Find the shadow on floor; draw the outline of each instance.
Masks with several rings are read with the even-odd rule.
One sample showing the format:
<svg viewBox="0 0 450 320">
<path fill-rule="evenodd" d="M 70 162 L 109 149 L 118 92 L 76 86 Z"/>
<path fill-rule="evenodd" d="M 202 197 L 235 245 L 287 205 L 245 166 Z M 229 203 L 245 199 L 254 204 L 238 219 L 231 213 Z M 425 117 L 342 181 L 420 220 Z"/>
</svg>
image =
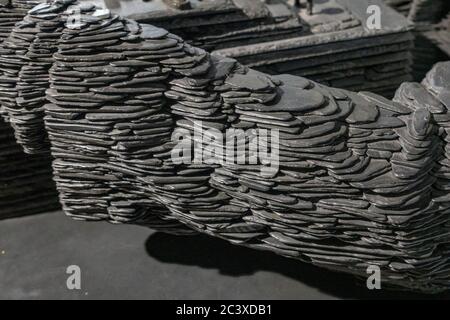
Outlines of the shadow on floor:
<svg viewBox="0 0 450 320">
<path fill-rule="evenodd" d="M 148 255 L 162 262 L 201 267 L 211 269 L 217 269 L 221 274 L 235 277 L 253 274 L 258 271 L 266 271 L 278 273 L 326 293 L 340 298 L 351 299 L 450 299 L 450 294 L 426 295 L 407 292 L 391 291 L 369 291 L 365 286 L 365 282 L 356 280 L 353 276 L 333 272 L 273 254 L 233 245 L 221 240 L 202 235 L 194 236 L 178 236 L 162 233 L 154 233 L 147 240 L 145 244 Z"/>
</svg>

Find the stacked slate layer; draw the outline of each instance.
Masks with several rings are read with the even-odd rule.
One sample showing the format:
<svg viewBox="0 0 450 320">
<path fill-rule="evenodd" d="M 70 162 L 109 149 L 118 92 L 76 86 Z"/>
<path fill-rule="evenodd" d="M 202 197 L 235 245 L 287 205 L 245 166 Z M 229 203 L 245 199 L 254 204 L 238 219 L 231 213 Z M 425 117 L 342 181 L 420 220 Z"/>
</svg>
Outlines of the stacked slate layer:
<svg viewBox="0 0 450 320">
<path fill-rule="evenodd" d="M 44 156 L 24 154 L 21 146 L 17 144 L 14 138 L 14 132 L 11 127 L 2 122 L 0 125 L 0 161 L 2 165 L 0 167 L 0 219 L 4 219 L 54 210 L 59 207 L 57 195 L 54 182 L 52 180 L 51 162 L 48 157 Z"/>
<path fill-rule="evenodd" d="M 409 7 L 396 6 L 397 2 L 389 1 L 385 1 L 401 11 L 415 26 L 415 46 L 413 52 L 413 76 L 416 81 L 420 81 L 432 66 L 439 61 L 445 61 L 450 57 L 449 50 L 445 50 L 445 38 L 450 37 L 441 31 L 445 30 L 439 22 L 446 16 L 450 9 L 450 2 L 446 0 L 409 0 Z M 406 1 L 397 1 L 403 3 Z M 441 47 L 444 43 L 444 48 Z M 402 10 L 407 8 L 409 10 Z M 444 37 L 444 42 L 442 40 Z"/>
<path fill-rule="evenodd" d="M 450 2 L 447 0 L 414 0 L 408 16 L 408 19 L 415 23 L 416 34 L 415 47 L 413 52 L 414 62 L 414 76 L 417 81 L 422 78 L 431 67 L 434 64 L 439 61 L 444 61 L 450 58 L 450 54 L 448 50 L 446 51 L 441 48 L 441 43 L 439 40 L 439 26 L 435 26 L 450 12 Z"/>
<path fill-rule="evenodd" d="M 270 74 L 288 73 L 307 77 L 326 85 L 353 90 L 371 90 L 387 96 L 392 96 L 399 84 L 410 80 L 411 64 L 412 35 L 407 20 L 380 1 L 363 0 L 359 1 L 347 0 L 334 0 L 314 1 L 313 14 L 309 16 L 306 9 L 291 6 L 284 0 L 266 2 L 249 0 L 191 1 L 190 9 L 181 10 L 172 8 L 163 1 L 144 2 L 137 0 L 118 3 L 107 1 L 98 1 L 110 6 L 113 12 L 124 15 L 143 23 L 147 23 L 164 28 L 180 36 L 191 44 L 211 52 L 234 58 L 245 65 Z M 382 30 L 371 30 L 366 26 L 367 15 L 366 10 L 370 4 L 378 4 L 382 10 Z"/>
<path fill-rule="evenodd" d="M 51 177 L 52 172 L 51 167 L 51 162 L 48 156 L 27 155 L 23 151 L 22 147 L 16 143 L 14 136 L 14 132 L 8 124 L 0 120 L 0 160 L 1 164 L 0 171 L 0 219 L 8 218 L 52 210 L 58 208 L 58 200 L 54 182 Z M 38 4 L 38 1 L 8 1 L 0 5 L 0 42 L 3 42 L 15 24 L 23 19 L 29 9 Z M 5 85 L 1 84 L 0 91 L 2 94 L 10 88 L 9 84 Z M 0 64 L 5 64 L 5 57 L 0 57 Z M 2 78 L 4 75 L 7 69 L 2 69 Z"/>
<path fill-rule="evenodd" d="M 430 24 L 434 24 L 438 22 L 445 16 L 445 12 L 448 12 L 450 5 L 447 0 L 414 0 L 412 3 L 410 13 L 409 11 L 408 17 L 410 20 L 416 23 L 416 25 L 422 25 L 429 26 Z"/>
<path fill-rule="evenodd" d="M 370 92 L 357 93 L 325 86 L 301 77 L 289 75 L 270 76 L 243 66 L 235 60 L 207 53 L 163 29 L 123 19 L 104 10 L 96 10 L 82 15 L 78 29 L 63 28 L 54 63 L 50 70 L 50 83 L 45 108 L 45 126 L 49 134 L 55 178 L 65 212 L 77 219 L 139 224 L 175 233 L 203 233 L 256 249 L 263 249 L 330 269 L 367 277 L 367 266 L 378 265 L 383 275 L 383 284 L 435 293 L 450 288 L 450 256 L 449 129 L 450 62 L 437 65 L 422 83 L 405 83 L 398 91 L 394 102 Z M 245 161 L 241 163 L 222 152 L 221 134 L 231 133 L 231 128 L 244 145 Z M 254 139 L 260 155 L 263 144 L 279 155 L 279 166 L 271 164 L 265 156 L 255 158 Z M 180 144 L 203 156 L 203 161 L 190 161 L 192 157 Z M 279 135 L 279 141 L 264 134 L 264 130 Z M 198 135 L 198 125 L 210 135 Z M 233 144 L 229 150 L 243 149 Z"/>
<path fill-rule="evenodd" d="M 0 41 L 2 42 L 9 34 L 11 30 L 17 22 L 21 21 L 30 9 L 43 1 L 35 0 L 2 0 L 0 3 Z"/>
</svg>

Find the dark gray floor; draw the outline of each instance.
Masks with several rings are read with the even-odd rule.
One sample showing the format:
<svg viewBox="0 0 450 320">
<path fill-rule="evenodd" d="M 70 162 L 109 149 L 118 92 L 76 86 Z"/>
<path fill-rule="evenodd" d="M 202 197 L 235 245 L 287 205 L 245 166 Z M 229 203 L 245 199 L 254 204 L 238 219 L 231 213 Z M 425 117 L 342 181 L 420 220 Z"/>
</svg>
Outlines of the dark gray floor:
<svg viewBox="0 0 450 320">
<path fill-rule="evenodd" d="M 177 237 L 153 232 L 145 228 L 132 226 L 118 226 L 102 223 L 77 222 L 65 217 L 60 211 L 36 216 L 0 221 L 0 298 L 5 299 L 211 299 L 325 299 L 348 298 L 421 298 L 420 295 L 384 291 L 372 292 L 357 284 L 352 277 L 333 273 L 271 254 L 230 245 L 222 241 L 201 236 L 193 237 Z M 68 291 L 66 284 L 66 268 L 70 265 L 79 265 L 82 273 L 82 289 L 78 291 Z M 442 295 L 432 298 L 449 298 Z"/>
</svg>

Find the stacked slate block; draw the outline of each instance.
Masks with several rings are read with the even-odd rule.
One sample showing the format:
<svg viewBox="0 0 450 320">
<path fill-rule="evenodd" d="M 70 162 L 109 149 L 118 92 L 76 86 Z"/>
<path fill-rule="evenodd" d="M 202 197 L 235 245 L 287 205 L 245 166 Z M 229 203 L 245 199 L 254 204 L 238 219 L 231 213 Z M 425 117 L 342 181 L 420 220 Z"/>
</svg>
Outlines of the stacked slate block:
<svg viewBox="0 0 450 320">
<path fill-rule="evenodd" d="M 48 211 L 58 208 L 59 204 L 55 187 L 52 177 L 51 162 L 49 156 L 31 155 L 25 154 L 21 146 L 16 143 L 13 130 L 10 125 L 0 119 L 0 160 L 2 164 L 0 168 L 0 219 L 4 219 L 14 217 Z M 28 11 L 40 1 L 23 1 L 13 0 L 0 3 L 0 47 L 2 47 L 15 24 L 21 21 Z M 1 67 L 0 94 L 2 98 L 17 90 L 14 84 L 10 81 L 11 77 L 10 72 L 15 68 L 8 56 L 3 55 L 10 50 L 0 49 L 0 63 Z M 46 134 L 41 130 L 40 135 Z"/>
<path fill-rule="evenodd" d="M 436 24 L 432 30 L 427 31 L 423 32 L 423 37 L 427 39 L 427 41 L 432 43 L 432 47 L 438 53 L 441 60 L 449 59 L 447 58 L 450 57 L 450 11 L 447 16 L 440 23 Z"/>
<path fill-rule="evenodd" d="M 233 59 L 210 54 L 189 44 L 165 30 L 124 19 L 105 10 L 91 8 L 83 12 L 77 28 L 63 28 L 49 73 L 50 84 L 47 90 L 44 122 L 50 140 L 55 178 L 65 212 L 76 219 L 139 224 L 174 233 L 203 233 L 256 249 L 263 249 L 330 269 L 367 277 L 367 266 L 380 266 L 383 276 L 383 284 L 429 292 L 447 290 L 450 286 L 450 249 L 448 136 L 450 83 L 450 63 L 438 64 L 422 83 L 405 83 L 398 91 L 394 102 L 370 92 L 357 93 L 325 86 L 305 78 L 289 75 L 270 76 L 243 66 Z M 234 132 L 244 143 L 245 163 L 237 163 L 220 149 L 220 135 Z M 279 153 L 277 167 L 257 157 L 254 163 L 248 162 L 256 150 L 249 148 L 255 139 Z M 32 12 L 36 16 L 44 15 L 62 2 L 56 1 Z M 180 144 L 205 157 L 204 161 L 190 161 L 194 155 L 178 148 Z M 279 133 L 279 143 L 267 136 L 263 132 Z M 195 135 L 199 125 L 211 135 Z M 41 150 L 40 142 L 35 140 L 29 150 Z M 233 144 L 231 150 L 242 150 Z"/>
<path fill-rule="evenodd" d="M 413 5 L 414 0 L 383 0 L 386 2 L 385 3 L 394 8 L 399 12 L 403 14 L 404 16 L 408 16 L 410 11 L 411 11 L 412 3 Z"/>
<path fill-rule="evenodd" d="M 180 36 L 191 44 L 211 52 L 234 58 L 245 65 L 270 74 L 288 73 L 307 77 L 326 85 L 353 90 L 370 90 L 391 97 L 401 82 L 411 80 L 411 54 L 413 37 L 410 31 L 411 26 L 404 17 L 390 9 L 380 0 L 327 0 L 314 2 L 312 15 L 308 14 L 306 8 L 291 6 L 288 1 L 280 0 L 267 2 L 248 0 L 191 1 L 191 6 L 183 10 L 173 8 L 161 1 L 144 2 L 135 0 L 110 8 L 113 12 L 124 15 L 143 23 L 147 23 L 164 28 Z M 382 30 L 371 30 L 366 26 L 367 14 L 367 6 L 377 3 L 382 10 Z"/>
</svg>

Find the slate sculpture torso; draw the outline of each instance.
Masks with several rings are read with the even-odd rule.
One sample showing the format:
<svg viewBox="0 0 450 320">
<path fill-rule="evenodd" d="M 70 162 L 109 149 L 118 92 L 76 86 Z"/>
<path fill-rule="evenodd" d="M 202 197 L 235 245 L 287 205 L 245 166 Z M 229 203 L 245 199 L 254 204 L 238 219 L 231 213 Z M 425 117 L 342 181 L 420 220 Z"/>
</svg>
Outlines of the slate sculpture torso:
<svg viewBox="0 0 450 320">
<path fill-rule="evenodd" d="M 53 162 L 54 176 L 65 213 L 77 219 L 139 224 L 174 233 L 204 233 L 257 249 L 269 250 L 331 269 L 365 276 L 368 265 L 380 266 L 385 283 L 432 292 L 448 289 L 450 282 L 450 209 L 448 143 L 450 92 L 450 63 L 439 63 L 422 83 L 406 83 L 398 91 L 394 103 L 371 93 L 355 93 L 323 86 L 303 78 L 285 75 L 270 76 L 251 70 L 230 59 L 214 56 L 184 43 L 182 39 L 162 29 L 136 23 L 85 5 L 78 28 L 61 28 L 49 74 L 45 103 L 34 108 L 33 104 L 10 106 L 12 119 L 25 110 L 45 119 Z M 279 130 L 279 169 L 270 176 L 260 175 L 261 163 L 255 164 L 174 164 L 170 155 L 174 146 L 173 133 L 182 129 L 193 131 L 195 121 L 201 121 L 205 129 L 214 128 L 224 132 L 229 128 Z M 30 11 L 29 19 L 58 19 L 64 23 L 67 19 L 64 13 L 71 2 L 58 0 Z M 41 127 L 25 123 L 23 141 L 29 151 L 42 151 L 46 143 Z M 33 56 L 24 65 L 33 65 Z M 39 44 L 40 35 L 32 43 Z"/>
</svg>

